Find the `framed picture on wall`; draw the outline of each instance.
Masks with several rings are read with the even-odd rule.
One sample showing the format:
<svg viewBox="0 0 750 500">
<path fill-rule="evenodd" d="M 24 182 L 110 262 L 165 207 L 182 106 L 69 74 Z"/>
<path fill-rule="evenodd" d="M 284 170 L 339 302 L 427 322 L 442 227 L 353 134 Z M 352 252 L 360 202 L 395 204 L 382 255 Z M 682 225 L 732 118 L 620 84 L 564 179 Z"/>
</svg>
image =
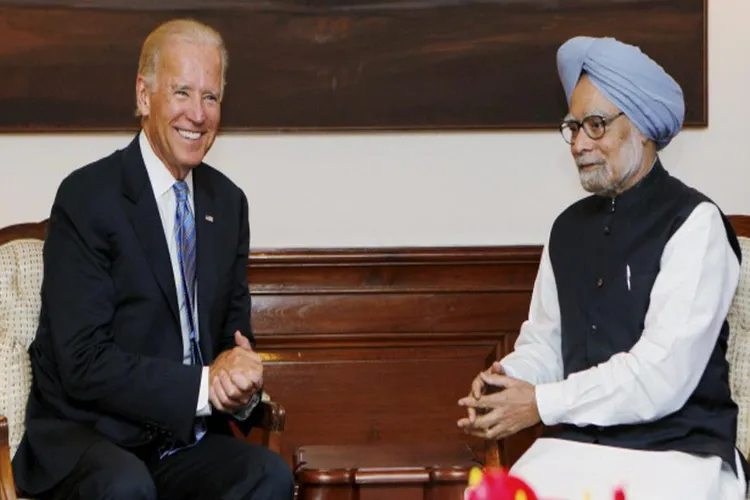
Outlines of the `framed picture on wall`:
<svg viewBox="0 0 750 500">
<path fill-rule="evenodd" d="M 136 129 L 134 89 L 140 46 L 149 32 L 166 19 L 188 16 L 210 24 L 224 36 L 229 52 L 228 82 L 223 107 L 223 129 L 252 131 L 459 130 L 555 129 L 566 110 L 562 88 L 557 78 L 555 55 L 560 44 L 575 35 L 610 36 L 639 46 L 670 72 L 683 88 L 687 104 L 686 126 L 707 126 L 706 0 L 85 0 L 0 0 L 0 107 L 0 131 L 128 131 Z"/>
</svg>

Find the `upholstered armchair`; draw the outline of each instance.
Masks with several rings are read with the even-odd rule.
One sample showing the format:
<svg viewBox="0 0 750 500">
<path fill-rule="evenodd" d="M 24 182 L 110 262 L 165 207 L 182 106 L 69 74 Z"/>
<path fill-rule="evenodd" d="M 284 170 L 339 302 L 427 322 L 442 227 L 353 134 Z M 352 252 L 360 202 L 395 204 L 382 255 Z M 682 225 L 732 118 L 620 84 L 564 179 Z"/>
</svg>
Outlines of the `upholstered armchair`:
<svg viewBox="0 0 750 500">
<path fill-rule="evenodd" d="M 43 275 L 42 254 L 45 226 L 43 222 L 38 224 L 23 224 L 0 229 L 0 500 L 16 500 L 17 495 L 12 474 L 11 461 L 23 434 L 25 408 L 31 381 L 31 370 L 27 350 L 35 335 L 41 303 L 40 290 Z M 275 451 L 280 452 L 280 438 L 285 422 L 285 412 L 283 407 L 265 395 L 257 411 L 257 427 L 261 436 L 243 437 L 237 428 L 233 429 L 237 437 L 252 439 Z"/>
</svg>

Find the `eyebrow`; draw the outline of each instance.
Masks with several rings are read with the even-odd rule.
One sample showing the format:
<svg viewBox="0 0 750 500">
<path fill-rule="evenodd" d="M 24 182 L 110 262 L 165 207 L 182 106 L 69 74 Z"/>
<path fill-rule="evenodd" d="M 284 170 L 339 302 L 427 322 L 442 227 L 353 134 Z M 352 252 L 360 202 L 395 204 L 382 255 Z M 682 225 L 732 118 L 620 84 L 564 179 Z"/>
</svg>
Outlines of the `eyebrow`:
<svg viewBox="0 0 750 500">
<path fill-rule="evenodd" d="M 172 91 L 189 91 L 194 90 L 192 86 L 185 84 L 172 84 L 171 87 Z M 201 93 L 210 95 L 218 98 L 219 93 L 213 90 L 205 90 Z"/>
<path fill-rule="evenodd" d="M 189 85 L 172 83 L 170 86 L 171 91 L 188 90 L 192 90 L 192 89 Z"/>
</svg>

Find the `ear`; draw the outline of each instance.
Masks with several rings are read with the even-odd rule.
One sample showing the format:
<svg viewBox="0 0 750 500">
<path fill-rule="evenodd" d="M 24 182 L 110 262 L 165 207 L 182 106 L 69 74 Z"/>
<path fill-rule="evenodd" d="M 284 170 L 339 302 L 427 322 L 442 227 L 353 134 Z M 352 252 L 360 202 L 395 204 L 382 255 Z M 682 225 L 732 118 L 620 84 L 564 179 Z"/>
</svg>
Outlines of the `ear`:
<svg viewBox="0 0 750 500">
<path fill-rule="evenodd" d="M 649 140 L 640 130 L 634 123 L 630 122 L 631 132 L 631 133 L 636 134 L 642 146 L 646 146 L 649 141 Z"/>
<path fill-rule="evenodd" d="M 645 146 L 648 142 L 649 140 L 640 130 L 634 123 L 631 123 L 632 129 L 637 135 L 642 146 Z"/>
<path fill-rule="evenodd" d="M 138 111 L 141 116 L 149 116 L 150 112 L 150 104 L 151 90 L 148 83 L 142 75 L 138 75 L 136 82 L 136 96 Z"/>
</svg>

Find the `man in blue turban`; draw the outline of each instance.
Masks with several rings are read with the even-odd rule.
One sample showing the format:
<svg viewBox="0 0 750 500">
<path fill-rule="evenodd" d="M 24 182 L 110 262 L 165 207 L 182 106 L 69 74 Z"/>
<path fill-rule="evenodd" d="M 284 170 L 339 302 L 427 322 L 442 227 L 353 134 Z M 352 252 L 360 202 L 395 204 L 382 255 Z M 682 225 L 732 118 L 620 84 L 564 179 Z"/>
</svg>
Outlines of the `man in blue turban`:
<svg viewBox="0 0 750 500">
<path fill-rule="evenodd" d="M 475 378 L 468 396 L 458 401 L 468 412 L 458 423 L 467 433 L 487 439 L 500 439 L 542 422 L 547 429 L 512 467 L 511 472 L 529 482 L 541 498 L 584 498 L 588 490 L 593 498 L 611 498 L 616 487 L 623 486 L 628 499 L 742 500 L 746 494 L 747 462 L 735 445 L 739 412 L 730 392 L 726 350 L 730 331 L 727 317 L 739 279 L 741 252 L 737 238 L 723 212 L 706 196 L 668 174 L 657 154 L 681 131 L 685 105 L 679 84 L 638 48 L 610 38 L 576 37 L 564 43 L 557 52 L 558 71 L 570 108 L 560 127 L 577 167 L 583 188 L 591 194 L 577 201 L 556 218 L 543 251 L 527 320 L 523 323 L 514 351 Z"/>
</svg>

